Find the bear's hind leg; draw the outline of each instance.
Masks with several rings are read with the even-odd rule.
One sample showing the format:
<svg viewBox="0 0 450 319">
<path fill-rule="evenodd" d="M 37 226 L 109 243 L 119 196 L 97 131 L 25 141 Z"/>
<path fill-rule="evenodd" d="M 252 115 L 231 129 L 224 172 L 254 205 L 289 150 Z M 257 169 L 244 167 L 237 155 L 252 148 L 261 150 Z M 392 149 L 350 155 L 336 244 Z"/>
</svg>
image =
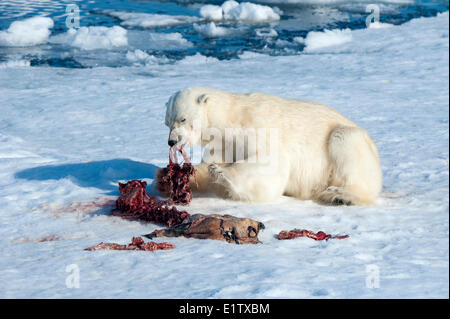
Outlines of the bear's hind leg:
<svg viewBox="0 0 450 319">
<path fill-rule="evenodd" d="M 378 151 L 374 143 L 370 138 L 366 131 L 358 127 L 340 126 L 332 131 L 329 138 L 328 149 L 332 172 L 329 183 L 329 187 L 317 195 L 317 200 L 322 203 L 333 205 L 372 205 L 381 190 L 382 182 L 382 174 L 378 155 Z"/>
<path fill-rule="evenodd" d="M 354 196 L 346 191 L 345 188 L 341 187 L 330 186 L 324 191 L 320 193 L 317 197 L 317 199 L 320 203 L 328 205 L 337 206 L 344 205 L 348 206 L 352 205 L 359 204 L 359 199 Z"/>
</svg>

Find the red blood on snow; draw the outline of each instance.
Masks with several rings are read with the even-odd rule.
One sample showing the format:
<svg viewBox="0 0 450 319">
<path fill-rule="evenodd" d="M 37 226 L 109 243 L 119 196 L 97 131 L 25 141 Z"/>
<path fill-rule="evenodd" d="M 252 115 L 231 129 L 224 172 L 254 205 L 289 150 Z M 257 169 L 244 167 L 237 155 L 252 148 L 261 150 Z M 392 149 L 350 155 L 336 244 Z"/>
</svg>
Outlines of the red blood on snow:
<svg viewBox="0 0 450 319">
<path fill-rule="evenodd" d="M 325 233 L 321 231 L 315 233 L 309 230 L 301 229 L 303 230 L 297 229 L 292 229 L 294 230 L 286 231 L 281 231 L 278 235 L 278 239 L 281 240 L 287 240 L 296 238 L 301 237 L 307 237 L 316 240 L 340 239 L 344 239 L 349 237 L 349 235 L 335 236 L 330 235 Z"/>
<path fill-rule="evenodd" d="M 152 241 L 146 243 L 141 237 L 133 237 L 131 243 L 126 245 L 122 245 L 115 243 L 103 243 L 103 242 L 99 244 L 85 249 L 90 251 L 97 250 L 138 250 L 149 251 L 164 250 L 176 248 L 173 244 L 165 242 L 161 243 L 152 242 Z"/>
</svg>

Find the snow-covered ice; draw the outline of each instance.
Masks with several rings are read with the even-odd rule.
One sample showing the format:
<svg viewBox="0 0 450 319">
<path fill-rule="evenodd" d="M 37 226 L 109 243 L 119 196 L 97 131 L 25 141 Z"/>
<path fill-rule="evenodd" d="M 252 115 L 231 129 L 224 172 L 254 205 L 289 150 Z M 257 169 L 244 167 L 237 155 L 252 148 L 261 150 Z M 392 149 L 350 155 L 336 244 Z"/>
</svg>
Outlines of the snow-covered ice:
<svg viewBox="0 0 450 319">
<path fill-rule="evenodd" d="M 272 28 L 268 29 L 266 28 L 262 28 L 264 29 L 259 29 L 255 30 L 257 36 L 262 37 L 277 37 L 278 35 L 277 31 Z"/>
<path fill-rule="evenodd" d="M 111 49 L 117 47 L 128 46 L 127 30 L 119 26 L 108 27 L 98 26 L 92 26 L 90 27 L 82 27 L 78 29 L 69 29 L 66 33 L 60 34 L 50 38 L 49 41 L 53 43 L 62 43 L 85 50 Z"/>
<path fill-rule="evenodd" d="M 291 56 L 273 56 L 251 53 L 241 54 L 242 58 L 222 61 L 198 54 L 171 64 L 153 64 L 116 68 L 99 67 L 80 69 L 17 66 L 12 62 L 0 70 L 0 252 L 0 297 L 158 298 L 449 298 L 449 41 L 449 12 L 430 18 L 419 18 L 399 26 L 351 31 L 351 41 Z M 368 130 L 379 147 L 384 177 L 383 191 L 375 207 L 329 207 L 285 197 L 271 204 L 247 204 L 206 197 L 196 197 L 187 209 L 191 213 L 225 213 L 259 220 L 267 226 L 260 236 L 263 244 L 238 246 L 222 242 L 181 238 L 156 239 L 176 244 L 176 249 L 151 253 L 139 251 L 86 251 L 82 249 L 101 242 L 128 243 L 132 237 L 153 231 L 157 226 L 110 216 L 107 208 L 101 206 L 118 196 L 117 182 L 133 179 L 153 180 L 156 168 L 166 165 L 168 160 L 167 129 L 164 125 L 165 103 L 173 92 L 189 86 L 207 86 L 235 92 L 261 91 L 286 97 L 320 101 L 333 107 Z M 303 228 L 335 234 L 350 234 L 350 239 L 318 242 L 306 238 L 280 242 L 274 237 L 280 230 Z M 67 288 L 66 283 L 72 264 L 79 268 L 80 288 Z M 379 289 L 365 286 L 372 269 L 379 269 Z M 129 50 L 119 54 L 136 61 L 149 59 L 141 51 Z"/>
<path fill-rule="evenodd" d="M 31 18 L 15 21 L 10 25 L 8 29 L 4 31 L 0 31 L 0 46 L 5 46 L 18 47 L 38 45 L 46 42 L 51 32 L 50 29 L 53 28 L 54 24 L 52 19 L 47 17 L 37 16 Z"/>
<path fill-rule="evenodd" d="M 121 25 L 125 27 L 132 27 L 151 28 L 165 26 L 183 25 L 206 21 L 217 21 L 228 20 L 246 22 L 255 22 L 276 21 L 280 20 L 281 10 L 264 5 L 255 4 L 248 2 L 239 3 L 232 0 L 224 2 L 221 6 L 206 4 L 199 8 L 199 17 L 193 16 L 173 15 L 141 13 L 110 10 L 104 10 L 103 13 L 121 20 Z"/>
<path fill-rule="evenodd" d="M 279 4 L 292 4 L 296 3 L 307 4 L 314 4 L 321 3 L 319 4 L 337 3 L 341 3 L 345 2 L 350 3 L 373 3 L 373 0 L 254 0 L 254 2 L 264 3 Z M 414 0 L 383 0 L 379 2 L 385 3 L 406 4 L 414 2 Z"/>
<path fill-rule="evenodd" d="M 304 44 L 305 42 L 305 38 L 301 37 L 294 37 L 293 40 L 293 42 L 300 44 Z"/>
<path fill-rule="evenodd" d="M 206 64 L 216 63 L 219 60 L 215 58 L 202 55 L 199 53 L 194 54 L 196 55 L 190 56 L 189 56 L 178 62 L 178 65 L 188 65 L 192 66 L 197 65 L 203 65 L 205 68 Z"/>
<path fill-rule="evenodd" d="M 222 20 L 223 18 L 223 11 L 222 6 L 214 5 L 205 5 L 200 8 L 200 9 L 199 13 L 201 17 L 207 20 L 211 20 L 215 21 Z"/>
<path fill-rule="evenodd" d="M 0 63 L 0 68 L 6 68 L 23 67 L 29 67 L 30 65 L 30 61 L 26 60 L 18 59 L 14 60 L 9 60 L 5 62 Z"/>
<path fill-rule="evenodd" d="M 156 33 L 150 33 L 149 48 L 156 49 L 185 49 L 189 48 L 193 46 L 193 44 L 187 40 L 178 32 L 174 33 Z"/>
<path fill-rule="evenodd" d="M 224 19 L 229 20 L 254 21 L 252 22 L 265 21 L 276 21 L 280 19 L 280 15 L 281 11 L 274 9 L 270 7 L 247 2 L 244 2 L 237 4 L 233 1 L 226 1 L 223 6 L 224 15 Z M 227 2 L 233 4 L 229 6 L 226 6 Z"/>
<path fill-rule="evenodd" d="M 281 11 L 268 6 L 245 2 L 239 3 L 233 0 L 229 0 L 224 2 L 221 6 L 213 5 L 205 5 L 200 8 L 200 15 L 203 19 L 216 21 L 224 19 L 225 20 L 252 21 L 250 22 L 271 21 L 275 21 L 280 20 L 280 15 Z"/>
<path fill-rule="evenodd" d="M 143 65 L 150 65 L 167 63 L 171 62 L 166 58 L 162 57 L 157 57 L 153 55 L 150 55 L 143 51 L 138 49 L 137 49 L 133 51 L 128 51 L 126 54 L 126 59 L 136 66 Z"/>
<path fill-rule="evenodd" d="M 369 24 L 369 28 L 388 28 L 394 25 L 387 23 L 382 23 L 378 21 L 374 21 L 376 22 L 373 22 Z"/>
<path fill-rule="evenodd" d="M 230 35 L 233 31 L 232 29 L 218 26 L 213 22 L 208 22 L 210 23 L 200 25 L 198 24 L 194 24 L 194 28 L 201 36 L 206 37 L 212 38 L 217 37 L 221 37 Z"/>
<path fill-rule="evenodd" d="M 304 40 L 306 46 L 305 51 L 308 52 L 312 51 L 326 47 L 340 45 L 344 43 L 350 42 L 352 39 L 352 31 L 349 29 L 342 30 L 325 30 L 322 32 L 317 32 L 313 31 L 309 32 Z M 300 40 L 298 39 L 295 41 L 297 42 Z"/>
<path fill-rule="evenodd" d="M 105 10 L 104 13 L 108 15 L 122 20 L 121 25 L 127 27 L 132 27 L 151 28 L 165 26 L 172 26 L 177 25 L 190 24 L 201 20 L 197 17 L 177 15 L 156 14 L 142 13 L 129 12 L 109 10 Z"/>
</svg>

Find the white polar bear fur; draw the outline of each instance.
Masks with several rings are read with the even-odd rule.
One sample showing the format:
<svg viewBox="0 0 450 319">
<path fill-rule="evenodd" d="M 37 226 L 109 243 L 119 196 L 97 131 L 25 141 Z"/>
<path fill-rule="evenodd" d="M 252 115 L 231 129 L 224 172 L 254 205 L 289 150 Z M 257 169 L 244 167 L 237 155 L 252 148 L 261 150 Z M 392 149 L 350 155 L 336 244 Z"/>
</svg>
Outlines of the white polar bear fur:
<svg viewBox="0 0 450 319">
<path fill-rule="evenodd" d="M 366 131 L 333 109 L 320 103 L 283 98 L 261 93 L 237 94 L 207 88 L 195 87 L 175 93 L 167 102 L 166 125 L 172 130 L 168 138 L 178 142 L 183 138 L 188 145 L 202 144 L 207 146 L 208 140 L 204 140 L 202 132 L 208 128 L 216 128 L 223 132 L 228 128 L 278 128 L 278 169 L 273 173 L 261 174 L 267 166 L 263 164 L 242 162 L 228 164 L 203 162 L 196 167 L 197 184 L 193 181 L 194 191 L 204 192 L 214 190 L 218 195 L 233 199 L 254 202 L 262 202 L 271 201 L 283 195 L 334 205 L 372 205 L 377 197 L 382 187 L 382 175 L 377 147 Z"/>
</svg>

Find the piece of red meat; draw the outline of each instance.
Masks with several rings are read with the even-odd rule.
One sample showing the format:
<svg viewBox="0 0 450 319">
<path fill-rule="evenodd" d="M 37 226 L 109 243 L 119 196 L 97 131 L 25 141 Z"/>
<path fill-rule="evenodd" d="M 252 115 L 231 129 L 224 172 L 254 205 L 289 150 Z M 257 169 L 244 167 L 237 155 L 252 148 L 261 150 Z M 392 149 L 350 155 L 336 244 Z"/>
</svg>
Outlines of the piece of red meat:
<svg viewBox="0 0 450 319">
<path fill-rule="evenodd" d="M 188 205 L 192 199 L 192 192 L 190 186 L 190 177 L 195 175 L 195 171 L 193 166 L 190 162 L 190 158 L 186 153 L 181 146 L 175 146 L 170 149 L 169 156 L 169 163 L 164 171 L 163 169 L 164 175 L 161 177 L 161 181 L 167 185 L 169 192 L 169 199 L 175 204 Z M 184 161 L 183 165 L 178 164 L 177 155 L 177 150 L 183 155 Z"/>
<path fill-rule="evenodd" d="M 161 243 L 152 242 L 152 241 L 148 242 L 144 242 L 144 240 L 140 237 L 133 237 L 131 244 L 123 245 L 115 243 L 103 243 L 84 249 L 89 251 L 98 250 L 138 250 L 149 251 L 164 250 L 176 248 L 173 244 L 165 242 Z"/>
<path fill-rule="evenodd" d="M 190 176 L 194 175 L 194 167 L 189 163 L 185 163 L 181 166 L 177 163 L 169 163 L 169 165 L 162 171 L 166 174 L 162 177 L 161 181 L 166 184 L 169 190 L 169 199 L 172 203 L 176 204 L 187 205 L 191 202 L 192 198 L 192 192 L 190 188 L 190 182 L 189 180 Z"/>
<path fill-rule="evenodd" d="M 341 239 L 348 238 L 349 236 L 350 235 L 334 236 L 325 233 L 321 231 L 315 233 L 309 230 L 301 229 L 292 229 L 294 230 L 286 231 L 281 231 L 278 235 L 278 239 L 281 240 L 287 240 L 296 238 L 301 237 L 307 237 L 316 240 Z"/>
<path fill-rule="evenodd" d="M 119 183 L 119 190 L 121 194 L 116 203 L 116 209 L 110 211 L 112 215 L 128 219 L 137 219 L 166 225 L 170 227 L 174 225 L 182 223 L 184 219 L 190 216 L 188 212 L 179 210 L 172 204 L 181 204 L 188 205 L 192 198 L 189 179 L 194 173 L 194 168 L 190 162 L 189 157 L 185 153 L 181 147 L 174 147 L 170 149 L 169 164 L 163 171 L 165 175 L 162 178 L 169 188 L 169 199 L 165 200 L 160 200 L 154 196 L 149 196 L 145 190 L 147 183 L 143 181 L 133 180 L 126 183 Z M 176 151 L 179 151 L 183 156 L 185 161 L 181 167 L 177 162 Z"/>
<path fill-rule="evenodd" d="M 133 180 L 124 184 L 119 183 L 119 191 L 121 192 L 121 196 L 116 200 L 116 209 L 111 210 L 111 214 L 115 216 L 119 216 L 126 219 L 137 219 L 149 222 L 153 222 L 166 225 L 170 227 L 180 223 L 191 214 L 187 212 L 178 210 L 175 206 L 170 206 L 169 201 L 162 201 L 155 197 L 147 194 L 145 190 L 147 183 L 144 181 Z"/>
</svg>

